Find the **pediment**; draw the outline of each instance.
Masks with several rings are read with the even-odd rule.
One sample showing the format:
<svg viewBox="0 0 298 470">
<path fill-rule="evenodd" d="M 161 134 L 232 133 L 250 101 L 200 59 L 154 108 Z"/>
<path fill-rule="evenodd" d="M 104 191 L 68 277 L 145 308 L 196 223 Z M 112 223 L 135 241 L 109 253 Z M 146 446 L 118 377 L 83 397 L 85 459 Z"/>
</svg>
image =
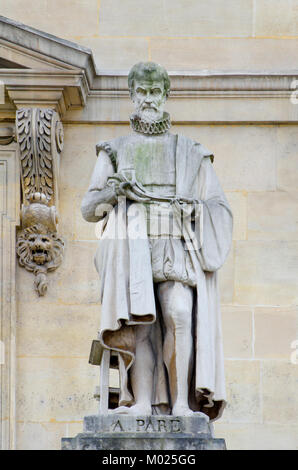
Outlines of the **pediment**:
<svg viewBox="0 0 298 470">
<path fill-rule="evenodd" d="M 85 105 L 86 98 L 92 85 L 93 79 L 96 75 L 96 70 L 91 50 L 74 43 L 40 31 L 10 19 L 0 16 L 0 83 L 5 85 L 5 103 L 0 103 L 0 116 L 11 117 L 17 108 L 29 106 L 53 108 L 63 116 L 69 108 L 79 108 Z"/>
<path fill-rule="evenodd" d="M 40 53 L 18 45 L 0 38 L 0 72 L 4 72 L 4 69 L 29 69 L 39 71 L 43 70 L 48 72 L 60 70 L 77 70 L 77 68 L 62 62 L 52 57 L 47 56 L 46 54 Z"/>
<path fill-rule="evenodd" d="M 21 69 L 28 68 L 24 66 L 10 60 L 6 59 L 2 57 L 0 57 L 0 69 L 6 69 L 8 68 L 10 69 L 21 68 Z"/>
</svg>

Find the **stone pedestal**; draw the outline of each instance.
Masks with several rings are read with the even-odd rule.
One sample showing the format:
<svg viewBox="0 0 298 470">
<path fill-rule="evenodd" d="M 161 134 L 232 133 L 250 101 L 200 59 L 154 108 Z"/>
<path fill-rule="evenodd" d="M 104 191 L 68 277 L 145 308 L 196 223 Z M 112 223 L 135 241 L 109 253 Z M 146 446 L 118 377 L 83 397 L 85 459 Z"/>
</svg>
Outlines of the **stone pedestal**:
<svg viewBox="0 0 298 470">
<path fill-rule="evenodd" d="M 146 416 L 110 415 L 102 416 L 88 416 L 84 418 L 84 431 L 73 438 L 62 438 L 62 450 L 158 450 L 225 450 L 226 448 L 224 439 L 217 439 L 213 438 L 210 423 L 200 414 L 186 417 L 162 415 Z"/>
</svg>

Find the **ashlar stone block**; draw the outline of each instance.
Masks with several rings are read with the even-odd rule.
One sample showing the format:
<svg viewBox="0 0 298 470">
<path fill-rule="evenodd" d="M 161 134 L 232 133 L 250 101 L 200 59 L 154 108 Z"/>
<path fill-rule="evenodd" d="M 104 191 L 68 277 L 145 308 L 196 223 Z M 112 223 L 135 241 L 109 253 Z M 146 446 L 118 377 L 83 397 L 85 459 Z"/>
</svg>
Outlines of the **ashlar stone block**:
<svg viewBox="0 0 298 470">
<path fill-rule="evenodd" d="M 220 269 L 218 275 L 219 281 L 220 299 L 223 304 L 228 304 L 233 303 L 234 295 L 234 246 L 232 246 L 229 254 L 226 260 L 224 265 Z"/>
<path fill-rule="evenodd" d="M 88 364 L 88 359 L 84 358 L 65 358 L 57 356 L 50 358 L 21 357 L 17 358 L 17 369 L 18 383 L 16 392 L 17 398 L 17 421 L 45 422 L 58 421 L 80 421 L 86 412 L 90 414 L 96 412 L 97 404 L 93 397 L 93 392 L 98 382 L 98 369 Z"/>
<path fill-rule="evenodd" d="M 226 424 L 219 421 L 214 422 L 215 435 L 224 436 L 228 450 L 298 450 L 298 426 L 286 424 L 275 424 L 277 425 L 263 423 L 259 424 L 255 423 L 231 424 Z"/>
<path fill-rule="evenodd" d="M 98 241 L 73 242 L 66 242 L 65 247 L 64 258 L 59 270 L 48 275 L 48 287 L 46 300 L 46 304 L 51 303 L 64 305 L 85 304 L 99 304 L 100 292 L 100 283 L 94 263 L 94 257 Z M 32 286 L 32 279 L 29 273 L 18 266 L 17 273 L 17 297 L 19 302 L 33 302 L 38 298 Z M 41 309 L 43 303 L 43 299 L 38 301 Z"/>
<path fill-rule="evenodd" d="M 226 192 L 226 196 L 231 208 L 233 215 L 233 240 L 245 240 L 247 236 L 247 193 L 244 191 L 237 191 L 233 192 Z"/>
<path fill-rule="evenodd" d="M 120 0 L 113 0 L 112 4 L 109 0 L 101 0 L 99 30 L 101 35 L 136 36 L 170 36 L 233 37 L 246 37 L 252 35 L 252 10 L 250 0 L 227 0 L 224 4 L 216 0 L 191 2 L 186 4 L 180 0 L 166 0 L 162 2 L 155 0 L 143 3 L 140 9 L 138 0 L 128 0 L 124 2 Z"/>
<path fill-rule="evenodd" d="M 252 311 L 247 307 L 243 307 L 223 305 L 222 308 L 222 325 L 223 333 L 224 355 L 227 358 L 232 358 L 236 359 L 245 358 L 252 358 L 252 343 L 253 339 L 252 322 Z"/>
<path fill-rule="evenodd" d="M 229 126 L 215 125 L 200 125 L 196 126 L 173 126 L 173 131 L 180 132 L 201 143 L 214 153 L 214 168 L 224 191 L 228 193 L 236 191 L 274 191 L 276 188 L 276 160 L 277 156 L 276 143 L 276 133 L 277 131 L 275 126 L 245 126 L 233 125 Z M 243 197 L 245 197 L 245 192 L 243 192 Z"/>
<path fill-rule="evenodd" d="M 260 385 L 260 366 L 259 361 L 243 360 L 225 360 L 225 369 L 227 393 L 227 406 L 221 419 L 221 422 L 230 423 L 256 423 L 261 422 L 261 408 Z"/>
<path fill-rule="evenodd" d="M 247 212 L 248 228 L 248 239 L 255 240 L 298 240 L 298 220 L 297 216 L 298 210 L 298 191 L 277 191 L 273 192 L 270 191 L 266 192 L 248 193 L 248 208 Z"/>
<path fill-rule="evenodd" d="M 297 126 L 277 126 L 277 156 L 278 154 L 277 163 L 277 188 L 282 191 L 297 191 L 298 171 L 298 153 L 297 130 Z M 297 105 L 292 104 L 293 107 L 297 108 Z"/>
<path fill-rule="evenodd" d="M 141 60 L 149 59 L 149 41 L 147 38 L 137 37 L 101 37 L 83 37 L 78 40 L 79 44 L 89 47 L 92 51 L 96 65 L 99 70 L 129 70 L 133 65 Z"/>
<path fill-rule="evenodd" d="M 3 2 L 1 6 L 1 13 L 2 15 L 38 29 L 62 38 L 73 40 L 79 36 L 93 34 L 97 33 L 98 23 L 98 4 L 97 0 L 90 0 L 86 1 L 76 0 L 59 0 L 59 4 L 55 1 L 39 0 L 38 7 L 34 6 L 33 2 L 25 3 L 20 0 L 16 0 L 13 2 Z"/>
<path fill-rule="evenodd" d="M 298 4 L 297 0 L 257 0 L 256 5 L 255 36 L 261 36 L 270 37 L 274 36 L 279 37 L 286 37 L 297 36 L 298 26 Z"/>
<path fill-rule="evenodd" d="M 169 70 L 207 70 L 244 71 L 260 71 L 293 70 L 298 57 L 298 39 L 280 39 L 226 38 L 205 38 L 203 37 L 181 38 L 174 35 L 170 38 L 159 37 L 150 39 L 150 48 L 152 60 L 162 64 Z M 243 113 L 241 105 L 239 101 L 238 106 L 239 114 Z M 228 109 L 225 109 L 225 113 L 228 113 Z"/>
<path fill-rule="evenodd" d="M 298 263 L 298 243 L 293 241 L 236 241 L 235 264 L 235 301 L 240 304 L 251 305 L 295 305 L 298 301 L 297 283 Z"/>
<path fill-rule="evenodd" d="M 99 324 L 100 314 L 100 305 L 94 304 L 67 305 L 43 302 L 21 302 L 18 307 L 17 338 L 17 355 L 24 357 L 28 356 L 41 357 L 73 357 L 86 358 L 86 368 L 87 366 L 91 342 L 96 337 Z"/>
<path fill-rule="evenodd" d="M 298 382 L 298 365 L 287 361 L 268 360 L 262 362 L 262 377 L 263 399 L 263 418 L 265 423 L 280 424 L 289 425 L 287 426 L 297 425 L 298 407 L 298 396 L 297 392 Z"/>
<path fill-rule="evenodd" d="M 296 340 L 298 348 L 298 307 L 259 307 L 255 309 L 254 319 L 255 329 L 255 357 L 267 359 L 280 359 L 289 360 L 294 351 L 293 345 Z"/>
</svg>

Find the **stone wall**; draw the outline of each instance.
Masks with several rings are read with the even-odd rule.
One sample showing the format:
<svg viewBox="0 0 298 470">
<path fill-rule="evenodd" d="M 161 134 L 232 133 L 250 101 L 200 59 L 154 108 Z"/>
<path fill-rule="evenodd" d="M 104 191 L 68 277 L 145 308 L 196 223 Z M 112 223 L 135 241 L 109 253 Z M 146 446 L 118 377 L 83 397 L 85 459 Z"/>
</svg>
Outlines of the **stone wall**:
<svg viewBox="0 0 298 470">
<path fill-rule="evenodd" d="M 298 263 L 298 156 L 297 125 L 285 124 L 229 123 L 184 124 L 180 124 L 173 126 L 173 130 L 186 134 L 214 151 L 216 171 L 233 209 L 235 222 L 233 248 L 220 276 L 228 400 L 228 406 L 221 420 L 215 424 L 215 436 L 225 438 L 229 449 L 298 449 L 298 365 L 291 363 L 291 343 L 298 339 L 298 292 L 297 285 Z M 19 267 L 17 271 L 17 449 L 60 448 L 60 437 L 73 436 L 82 430 L 82 416 L 96 412 L 97 403 L 92 396 L 98 381 L 98 369 L 88 364 L 90 342 L 96 337 L 100 314 L 98 280 L 93 261 L 96 245 L 95 226 L 82 221 L 79 207 L 95 162 L 95 144 L 98 140 L 109 139 L 128 132 L 127 124 L 103 124 L 88 118 L 64 122 L 65 141 L 60 170 L 59 232 L 66 242 L 63 265 L 49 276 L 48 294 L 39 299 L 32 288 L 32 275 Z M 282 72 L 296 68 L 298 52 L 298 1 L 294 0 L 195 0 L 142 0 L 69 0 L 29 2 L 5 0 L 1 6 L 1 14 L 60 37 L 69 39 L 92 49 L 99 70 L 127 70 L 136 61 L 149 59 L 160 62 L 170 70 L 198 71 L 203 69 Z M 229 101 L 220 106 L 220 114 L 229 116 Z M 246 103 L 239 99 L 239 116 L 246 112 Z M 273 109 L 278 115 L 279 103 L 277 99 Z M 216 103 L 211 98 L 208 103 L 212 110 Z M 180 107 L 189 105 L 189 101 L 181 101 Z"/>
<path fill-rule="evenodd" d="M 298 9 L 297 0 L 210 0 L 206 1 L 202 0 L 124 0 L 39 0 L 37 9 L 32 0 L 26 3 L 21 0 L 4 0 L 1 5 L 1 14 L 62 38 L 77 42 L 92 49 L 99 69 L 126 70 L 141 58 L 159 62 L 171 70 L 217 69 L 236 70 L 285 70 L 294 68 L 298 58 L 297 35 Z"/>
</svg>

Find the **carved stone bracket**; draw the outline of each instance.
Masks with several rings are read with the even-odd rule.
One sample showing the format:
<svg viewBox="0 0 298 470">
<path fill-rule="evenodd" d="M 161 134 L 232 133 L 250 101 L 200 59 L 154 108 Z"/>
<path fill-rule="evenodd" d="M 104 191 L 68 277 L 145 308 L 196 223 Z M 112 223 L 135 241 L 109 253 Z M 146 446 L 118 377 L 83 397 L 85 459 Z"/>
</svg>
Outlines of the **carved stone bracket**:
<svg viewBox="0 0 298 470">
<path fill-rule="evenodd" d="M 0 145 L 8 145 L 14 141 L 15 137 L 14 129 L 11 127 L 0 127 Z"/>
<path fill-rule="evenodd" d="M 35 274 L 35 287 L 39 295 L 43 296 L 47 289 L 47 273 L 54 270 L 62 263 L 64 243 L 57 233 L 58 216 L 56 207 L 58 203 L 58 187 L 57 183 L 59 164 L 59 155 L 63 148 L 63 128 L 57 113 L 52 109 L 30 108 L 22 108 L 16 112 L 16 133 L 19 146 L 20 165 L 23 203 L 21 210 L 21 229 L 18 234 L 16 249 L 20 265 L 27 270 Z"/>
</svg>

